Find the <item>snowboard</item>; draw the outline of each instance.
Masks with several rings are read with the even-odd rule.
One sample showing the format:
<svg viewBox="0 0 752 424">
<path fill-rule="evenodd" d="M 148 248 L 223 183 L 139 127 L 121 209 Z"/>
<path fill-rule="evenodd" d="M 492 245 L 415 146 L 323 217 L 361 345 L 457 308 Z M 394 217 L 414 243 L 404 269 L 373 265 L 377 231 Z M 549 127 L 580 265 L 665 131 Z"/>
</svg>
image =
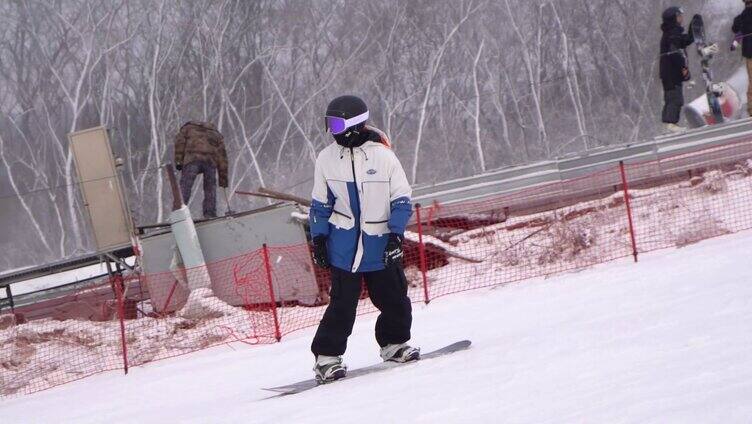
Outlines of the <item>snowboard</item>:
<svg viewBox="0 0 752 424">
<path fill-rule="evenodd" d="M 713 77 L 710 64 L 713 57 L 713 54 L 703 54 L 703 50 L 712 44 L 706 37 L 704 23 L 702 16 L 698 14 L 693 16 L 690 26 L 694 39 L 694 43 L 701 61 L 702 74 L 705 85 L 707 98 L 711 115 L 715 124 L 719 124 L 724 122 L 724 118 L 720 104 L 719 98 L 723 93 L 723 88 L 722 84 L 714 84 Z"/>
<path fill-rule="evenodd" d="M 320 385 L 331 384 L 386 370 L 417 363 L 443 356 L 467 349 L 471 346 L 471 341 L 467 340 L 463 340 L 451 344 L 439 349 L 421 355 L 420 360 L 405 363 L 389 362 L 384 362 L 369 366 L 352 370 L 348 370 L 347 376 L 339 380 L 329 383 L 319 384 L 314 378 L 287 385 L 262 389 L 264 390 L 279 393 L 274 397 L 296 394 L 315 388 Z"/>
</svg>

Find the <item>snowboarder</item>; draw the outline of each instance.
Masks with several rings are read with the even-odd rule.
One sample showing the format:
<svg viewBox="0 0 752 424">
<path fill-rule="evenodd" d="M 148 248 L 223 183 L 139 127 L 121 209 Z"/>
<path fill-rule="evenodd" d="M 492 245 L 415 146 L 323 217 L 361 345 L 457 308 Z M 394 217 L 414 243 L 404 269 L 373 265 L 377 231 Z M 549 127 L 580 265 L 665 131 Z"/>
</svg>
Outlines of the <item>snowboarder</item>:
<svg viewBox="0 0 752 424">
<path fill-rule="evenodd" d="M 325 114 L 325 127 L 335 140 L 319 154 L 315 164 L 314 185 L 309 219 L 314 248 L 313 257 L 317 265 L 331 270 L 330 302 L 321 321 L 311 346 L 315 359 L 314 373 L 319 384 L 345 378 L 347 370 L 340 357 L 345 353 L 348 337 L 352 331 L 361 290 L 361 279 L 365 281 L 371 301 L 380 311 L 375 330 L 376 340 L 381 348 L 380 355 L 384 361 L 406 362 L 419 359 L 419 350 L 408 345 L 412 320 L 411 302 L 407 295 L 407 282 L 402 265 L 404 231 L 412 213 L 411 190 L 404 171 L 385 134 L 375 128 L 365 125 L 370 115 L 367 106 L 359 97 L 346 95 L 332 100 Z"/>
<path fill-rule="evenodd" d="M 678 126 L 684 101 L 683 92 L 683 83 L 689 81 L 691 77 L 687 62 L 685 49 L 695 41 L 692 33 L 685 33 L 683 28 L 684 16 L 683 10 L 678 7 L 670 7 L 663 12 L 662 17 L 663 22 L 661 26 L 663 34 L 660 44 L 660 72 L 664 93 L 664 105 L 662 115 L 662 121 L 666 130 L 673 133 L 685 131 L 686 128 Z"/>
<path fill-rule="evenodd" d="M 189 121 L 182 126 L 175 137 L 175 161 L 177 170 L 181 171 L 180 188 L 184 203 L 188 204 L 193 186 L 198 174 L 203 174 L 203 184 L 204 196 L 202 208 L 204 218 L 216 218 L 216 196 L 217 174 L 219 178 L 219 186 L 224 188 L 228 187 L 228 161 L 223 137 L 212 123 L 193 121 Z"/>
<path fill-rule="evenodd" d="M 745 8 L 743 12 L 735 18 L 732 26 L 732 30 L 736 35 L 735 40 L 741 38 L 742 54 L 746 60 L 747 71 L 750 84 L 748 85 L 747 100 L 748 115 L 752 117 L 752 102 L 748 101 L 752 98 L 752 39 L 749 38 L 752 34 L 752 0 L 744 0 Z"/>
</svg>

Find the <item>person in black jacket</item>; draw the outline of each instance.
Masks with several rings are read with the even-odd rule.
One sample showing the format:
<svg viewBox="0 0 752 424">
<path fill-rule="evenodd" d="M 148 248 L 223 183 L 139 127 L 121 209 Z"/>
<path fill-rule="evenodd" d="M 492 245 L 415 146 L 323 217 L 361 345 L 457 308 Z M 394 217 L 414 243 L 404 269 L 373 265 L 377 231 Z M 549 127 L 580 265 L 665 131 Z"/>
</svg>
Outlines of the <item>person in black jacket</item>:
<svg viewBox="0 0 752 424">
<path fill-rule="evenodd" d="M 684 33 L 683 23 L 684 19 L 683 9 L 677 7 L 670 7 L 664 11 L 662 16 L 663 22 L 661 27 L 663 34 L 660 44 L 660 77 L 662 81 L 664 92 L 664 106 L 662 114 L 662 120 L 666 129 L 672 132 L 678 132 L 686 130 L 677 125 L 680 119 L 681 111 L 684 104 L 683 89 L 683 83 L 689 80 L 690 76 L 685 49 L 695 41 L 692 33 Z"/>
<path fill-rule="evenodd" d="M 742 54 L 746 61 L 748 76 L 750 79 L 750 83 L 748 87 L 747 100 L 748 115 L 752 116 L 752 104 L 749 100 L 752 96 L 752 68 L 752 0 L 745 0 L 745 10 L 734 19 L 732 30 L 735 34 L 739 35 L 742 39 Z"/>
</svg>

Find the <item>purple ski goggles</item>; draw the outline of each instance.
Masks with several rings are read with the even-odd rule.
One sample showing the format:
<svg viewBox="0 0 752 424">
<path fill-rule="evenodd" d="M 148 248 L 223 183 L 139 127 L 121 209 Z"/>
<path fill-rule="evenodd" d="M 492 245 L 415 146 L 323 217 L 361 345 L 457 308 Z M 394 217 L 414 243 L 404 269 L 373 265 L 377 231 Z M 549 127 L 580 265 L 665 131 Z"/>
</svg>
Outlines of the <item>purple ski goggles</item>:
<svg viewBox="0 0 752 424">
<path fill-rule="evenodd" d="M 330 116 L 325 116 L 325 122 L 326 130 L 330 132 L 335 135 L 343 133 L 349 128 L 358 124 L 365 122 L 369 117 L 369 111 L 349 119 L 345 119 L 340 117 Z"/>
</svg>

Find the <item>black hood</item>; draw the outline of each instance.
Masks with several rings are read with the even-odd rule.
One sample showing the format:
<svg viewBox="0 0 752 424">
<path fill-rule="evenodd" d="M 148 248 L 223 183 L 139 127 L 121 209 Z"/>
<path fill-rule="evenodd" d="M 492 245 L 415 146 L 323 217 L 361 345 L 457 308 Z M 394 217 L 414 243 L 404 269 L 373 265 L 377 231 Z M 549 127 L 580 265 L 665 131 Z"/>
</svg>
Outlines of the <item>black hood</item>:
<svg viewBox="0 0 752 424">
<path fill-rule="evenodd" d="M 359 125 L 352 131 L 333 136 L 338 145 L 348 148 L 357 148 L 369 141 L 384 144 L 388 146 L 389 144 L 388 140 L 384 141 L 385 136 L 382 137 L 378 130 L 373 130 L 373 128 L 363 124 Z"/>
<path fill-rule="evenodd" d="M 678 7 L 668 7 L 662 14 L 662 22 L 661 29 L 665 32 L 677 27 L 681 28 L 677 21 L 677 16 L 683 14 L 683 10 Z"/>
</svg>

